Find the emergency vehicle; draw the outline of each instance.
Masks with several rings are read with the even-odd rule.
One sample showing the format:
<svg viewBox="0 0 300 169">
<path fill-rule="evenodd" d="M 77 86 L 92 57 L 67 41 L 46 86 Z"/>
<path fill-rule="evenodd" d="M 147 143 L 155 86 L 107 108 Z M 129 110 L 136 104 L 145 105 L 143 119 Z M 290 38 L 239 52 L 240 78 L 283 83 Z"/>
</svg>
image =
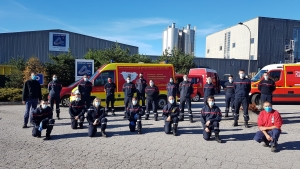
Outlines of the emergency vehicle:
<svg viewBox="0 0 300 169">
<path fill-rule="evenodd" d="M 251 92 L 249 93 L 250 101 L 255 104 L 261 106 L 260 97 L 260 92 L 258 89 L 258 83 L 262 80 L 264 72 L 268 72 L 271 79 L 274 80 L 276 87 L 275 91 L 273 93 L 273 102 L 300 102 L 300 64 L 298 63 L 296 64 L 274 64 L 268 65 L 262 68 L 251 80 L 252 81 L 251 86 Z"/>
<path fill-rule="evenodd" d="M 126 81 L 126 77 L 130 76 L 133 83 L 139 78 L 139 73 L 143 73 L 144 78 L 148 84 L 150 80 L 153 80 L 155 85 L 159 88 L 158 105 L 159 108 L 163 108 L 163 106 L 167 104 L 167 92 L 166 87 L 171 77 L 174 79 L 174 68 L 172 64 L 157 64 L 135 63 L 109 63 L 111 64 L 106 64 L 100 67 L 88 80 L 93 84 L 91 95 L 92 99 L 96 97 L 101 99 L 101 104 L 105 104 L 106 93 L 104 91 L 104 86 L 107 82 L 108 77 L 111 77 L 113 81 L 116 85 L 115 98 L 115 106 L 124 106 L 124 94 L 122 90 L 123 85 Z M 78 87 L 77 87 L 72 90 L 72 94 L 70 97 L 70 101 L 74 101 L 74 94 Z"/>
</svg>

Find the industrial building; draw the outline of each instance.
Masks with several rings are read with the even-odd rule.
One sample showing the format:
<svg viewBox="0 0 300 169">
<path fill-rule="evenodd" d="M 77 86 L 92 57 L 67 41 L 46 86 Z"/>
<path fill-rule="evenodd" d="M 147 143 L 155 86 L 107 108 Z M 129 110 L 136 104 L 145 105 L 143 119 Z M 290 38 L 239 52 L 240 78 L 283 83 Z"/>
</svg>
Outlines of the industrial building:
<svg viewBox="0 0 300 169">
<path fill-rule="evenodd" d="M 168 53 L 171 53 L 173 49 L 178 49 L 182 51 L 183 53 L 195 56 L 195 37 L 196 27 L 193 28 L 195 29 L 190 29 L 190 25 L 189 23 L 185 29 L 184 26 L 181 30 L 175 27 L 175 23 L 173 23 L 173 24 L 163 31 L 163 40 L 162 53 L 164 54 L 167 49 Z"/>
<path fill-rule="evenodd" d="M 66 52 L 70 49 L 73 55 L 78 59 L 83 58 L 86 53 L 89 49 L 106 49 L 111 47 L 117 43 L 115 42 L 106 40 L 89 36 L 62 30 L 56 29 L 54 30 L 30 31 L 26 32 L 0 33 L 0 63 L 7 63 L 11 57 L 23 57 L 27 60 L 33 55 L 39 58 L 40 62 L 50 62 L 49 54 L 56 55 Z M 138 47 L 120 43 L 117 44 L 123 49 L 129 49 L 130 54 L 138 54 Z"/>
<path fill-rule="evenodd" d="M 257 60 L 257 64 L 257 68 L 261 68 L 268 64 L 277 63 L 292 63 L 300 61 L 299 44 L 297 49 L 297 39 L 299 42 L 299 33 L 300 21 L 296 20 L 274 18 L 262 17 L 257 17 L 250 20 L 233 26 L 207 36 L 206 39 L 206 58 L 240 59 L 251 60 Z"/>
</svg>

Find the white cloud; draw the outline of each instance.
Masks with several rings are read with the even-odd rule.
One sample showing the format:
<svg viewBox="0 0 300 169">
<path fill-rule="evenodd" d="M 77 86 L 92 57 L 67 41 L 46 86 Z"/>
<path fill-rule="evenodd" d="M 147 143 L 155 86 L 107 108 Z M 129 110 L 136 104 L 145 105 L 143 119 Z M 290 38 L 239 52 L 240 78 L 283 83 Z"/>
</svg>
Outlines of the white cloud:
<svg viewBox="0 0 300 169">
<path fill-rule="evenodd" d="M 11 2 L 20 8 L 25 9 L 23 10 L 28 10 L 28 8 L 21 4 L 15 1 L 11 0 L 10 0 Z"/>
<path fill-rule="evenodd" d="M 221 30 L 221 29 L 223 25 L 224 24 L 216 24 L 218 25 L 214 25 L 207 28 L 204 28 L 196 30 L 197 36 L 205 36 L 218 31 Z"/>
</svg>

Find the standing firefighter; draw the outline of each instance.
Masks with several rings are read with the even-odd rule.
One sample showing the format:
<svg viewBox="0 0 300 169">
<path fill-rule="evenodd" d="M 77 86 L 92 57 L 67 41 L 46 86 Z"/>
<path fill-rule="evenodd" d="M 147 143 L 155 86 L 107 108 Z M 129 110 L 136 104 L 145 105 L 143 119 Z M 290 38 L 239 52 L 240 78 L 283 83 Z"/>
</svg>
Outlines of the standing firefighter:
<svg viewBox="0 0 300 169">
<path fill-rule="evenodd" d="M 71 128 L 73 129 L 77 129 L 78 125 L 78 120 L 79 122 L 79 126 L 82 130 L 83 129 L 84 115 L 86 111 L 86 109 L 84 103 L 81 99 L 81 96 L 79 92 L 78 92 L 76 93 L 75 94 L 75 100 L 71 102 L 69 109 L 69 113 L 71 118 Z"/>
<path fill-rule="evenodd" d="M 248 99 L 250 91 L 251 91 L 251 81 L 247 78 L 245 78 L 245 75 L 244 70 L 240 70 L 239 73 L 239 78 L 237 78 L 234 82 L 235 98 L 235 102 L 234 106 L 235 108 L 234 117 L 234 121 L 233 126 L 238 126 L 239 113 L 239 109 L 241 105 L 242 105 L 244 113 L 244 119 L 245 123 L 244 124 L 246 128 L 248 128 L 249 114 L 248 116 L 249 99 Z"/>
<path fill-rule="evenodd" d="M 258 89 L 261 93 L 261 103 L 265 103 L 263 102 L 267 101 L 272 104 L 272 94 L 275 90 L 276 89 L 275 82 L 271 79 L 269 77 L 267 72 L 266 71 L 263 75 L 264 79 L 260 81 L 259 86 L 258 84 Z"/>
<path fill-rule="evenodd" d="M 95 98 L 91 107 L 88 109 L 87 118 L 88 124 L 89 122 L 88 135 L 90 137 L 94 137 L 96 134 L 98 125 L 99 126 L 101 126 L 101 133 L 102 137 L 106 137 L 105 128 L 106 130 L 107 123 L 107 119 L 105 118 L 106 114 L 104 107 L 100 106 L 101 102 L 99 98 Z"/>
<path fill-rule="evenodd" d="M 215 94 L 215 88 L 213 84 L 212 83 L 212 79 L 213 78 L 209 77 L 207 78 L 207 82 L 204 86 L 204 103 L 205 105 L 207 101 L 207 97 L 210 96 L 214 96 Z"/>
<path fill-rule="evenodd" d="M 136 92 L 136 88 L 134 84 L 134 83 L 131 82 L 131 78 L 129 75 L 126 80 L 126 83 L 123 84 L 124 100 L 124 109 L 125 107 L 124 114 L 124 119 L 127 118 L 126 114 L 127 108 L 129 105 L 135 92 Z"/>
<path fill-rule="evenodd" d="M 57 75 L 54 74 L 53 76 L 53 80 L 48 84 L 48 90 L 50 98 L 50 105 L 52 110 L 54 110 L 54 101 L 56 104 L 56 115 L 57 119 L 60 119 L 60 110 L 59 106 L 60 102 L 60 93 L 62 89 L 62 85 L 57 79 Z"/>
<path fill-rule="evenodd" d="M 170 78 L 170 80 L 166 87 L 167 91 L 167 97 L 172 96 L 173 96 L 174 100 L 175 100 L 174 104 L 176 104 L 176 97 L 178 90 L 178 88 L 176 84 L 174 83 L 174 79 L 172 78 Z"/>
<path fill-rule="evenodd" d="M 87 75 L 84 75 L 83 77 L 84 81 L 81 82 L 78 86 L 78 90 L 81 95 L 81 99 L 84 104 L 85 104 L 87 110 L 91 105 L 91 97 L 90 99 L 92 88 L 92 84 L 88 79 Z"/>
<path fill-rule="evenodd" d="M 175 100 L 173 96 L 169 96 L 168 99 L 168 104 L 164 106 L 163 111 L 163 116 L 165 123 L 164 125 L 165 133 L 168 134 L 171 132 L 171 126 L 173 123 L 173 128 L 172 132 L 175 137 L 177 135 L 178 119 L 179 113 L 179 109 L 175 102 Z"/>
<path fill-rule="evenodd" d="M 157 108 L 157 98 L 159 94 L 159 90 L 157 86 L 156 86 L 152 80 L 151 81 L 150 79 L 149 84 L 146 88 L 145 91 L 147 95 L 146 100 L 146 115 L 145 120 L 148 120 L 150 112 L 150 108 L 151 106 L 154 114 L 154 119 L 156 122 L 158 117 Z"/>
<path fill-rule="evenodd" d="M 116 85 L 113 81 L 112 83 L 112 79 L 110 76 L 108 79 L 108 83 L 106 83 L 104 87 L 104 91 L 106 92 L 106 113 L 108 113 L 109 109 L 109 103 L 111 103 L 111 112 L 114 117 L 115 115 L 114 109 L 115 95 Z"/>
<path fill-rule="evenodd" d="M 140 73 L 139 75 L 139 79 L 137 79 L 135 84 L 137 93 L 137 96 L 138 102 L 142 101 L 142 106 L 145 107 L 145 89 L 147 86 L 147 82 L 143 77 L 143 73 Z"/>
<path fill-rule="evenodd" d="M 139 105 L 137 97 L 133 97 L 132 99 L 132 103 L 127 107 L 127 117 L 129 121 L 129 128 L 131 132 L 135 132 L 136 128 L 136 123 L 137 125 L 137 130 L 138 134 L 141 134 L 142 130 L 141 116 L 145 115 L 144 114 L 144 111 L 142 107 Z"/>
<path fill-rule="evenodd" d="M 189 115 L 190 122 L 193 122 L 193 117 L 191 107 L 191 95 L 193 92 L 193 87 L 191 83 L 191 82 L 188 81 L 187 76 L 188 75 L 184 75 L 183 78 L 184 81 L 179 84 L 180 100 L 180 114 L 179 121 L 184 121 L 184 112 L 185 104 L 187 104 L 188 111 Z"/>
<path fill-rule="evenodd" d="M 228 80 L 229 81 L 224 84 L 225 86 L 225 98 L 226 106 L 225 113 L 225 117 L 228 117 L 229 108 L 230 106 L 233 114 L 234 112 L 234 97 L 235 93 L 233 80 L 233 76 L 231 75 L 229 75 Z"/>
</svg>

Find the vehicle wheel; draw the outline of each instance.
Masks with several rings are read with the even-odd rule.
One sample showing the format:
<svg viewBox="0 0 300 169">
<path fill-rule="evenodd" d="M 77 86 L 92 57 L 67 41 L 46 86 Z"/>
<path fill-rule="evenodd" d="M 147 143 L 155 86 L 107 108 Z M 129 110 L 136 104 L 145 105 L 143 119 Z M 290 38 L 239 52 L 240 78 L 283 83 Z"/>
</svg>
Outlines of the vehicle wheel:
<svg viewBox="0 0 300 169">
<path fill-rule="evenodd" d="M 164 106 L 167 105 L 167 97 L 162 97 L 164 96 L 158 98 L 158 107 L 159 109 L 163 109 Z"/>
<path fill-rule="evenodd" d="M 199 102 L 200 100 L 200 96 L 197 92 L 197 95 L 192 98 L 192 101 L 195 102 Z"/>
<path fill-rule="evenodd" d="M 63 107 L 68 107 L 70 104 L 70 96 L 67 95 L 65 96 L 61 99 L 61 103 Z"/>
<path fill-rule="evenodd" d="M 258 94 L 256 94 L 252 96 L 251 101 L 251 102 L 257 104 L 255 105 L 261 106 L 260 103 L 261 105 L 260 99 L 260 95 Z"/>
</svg>

